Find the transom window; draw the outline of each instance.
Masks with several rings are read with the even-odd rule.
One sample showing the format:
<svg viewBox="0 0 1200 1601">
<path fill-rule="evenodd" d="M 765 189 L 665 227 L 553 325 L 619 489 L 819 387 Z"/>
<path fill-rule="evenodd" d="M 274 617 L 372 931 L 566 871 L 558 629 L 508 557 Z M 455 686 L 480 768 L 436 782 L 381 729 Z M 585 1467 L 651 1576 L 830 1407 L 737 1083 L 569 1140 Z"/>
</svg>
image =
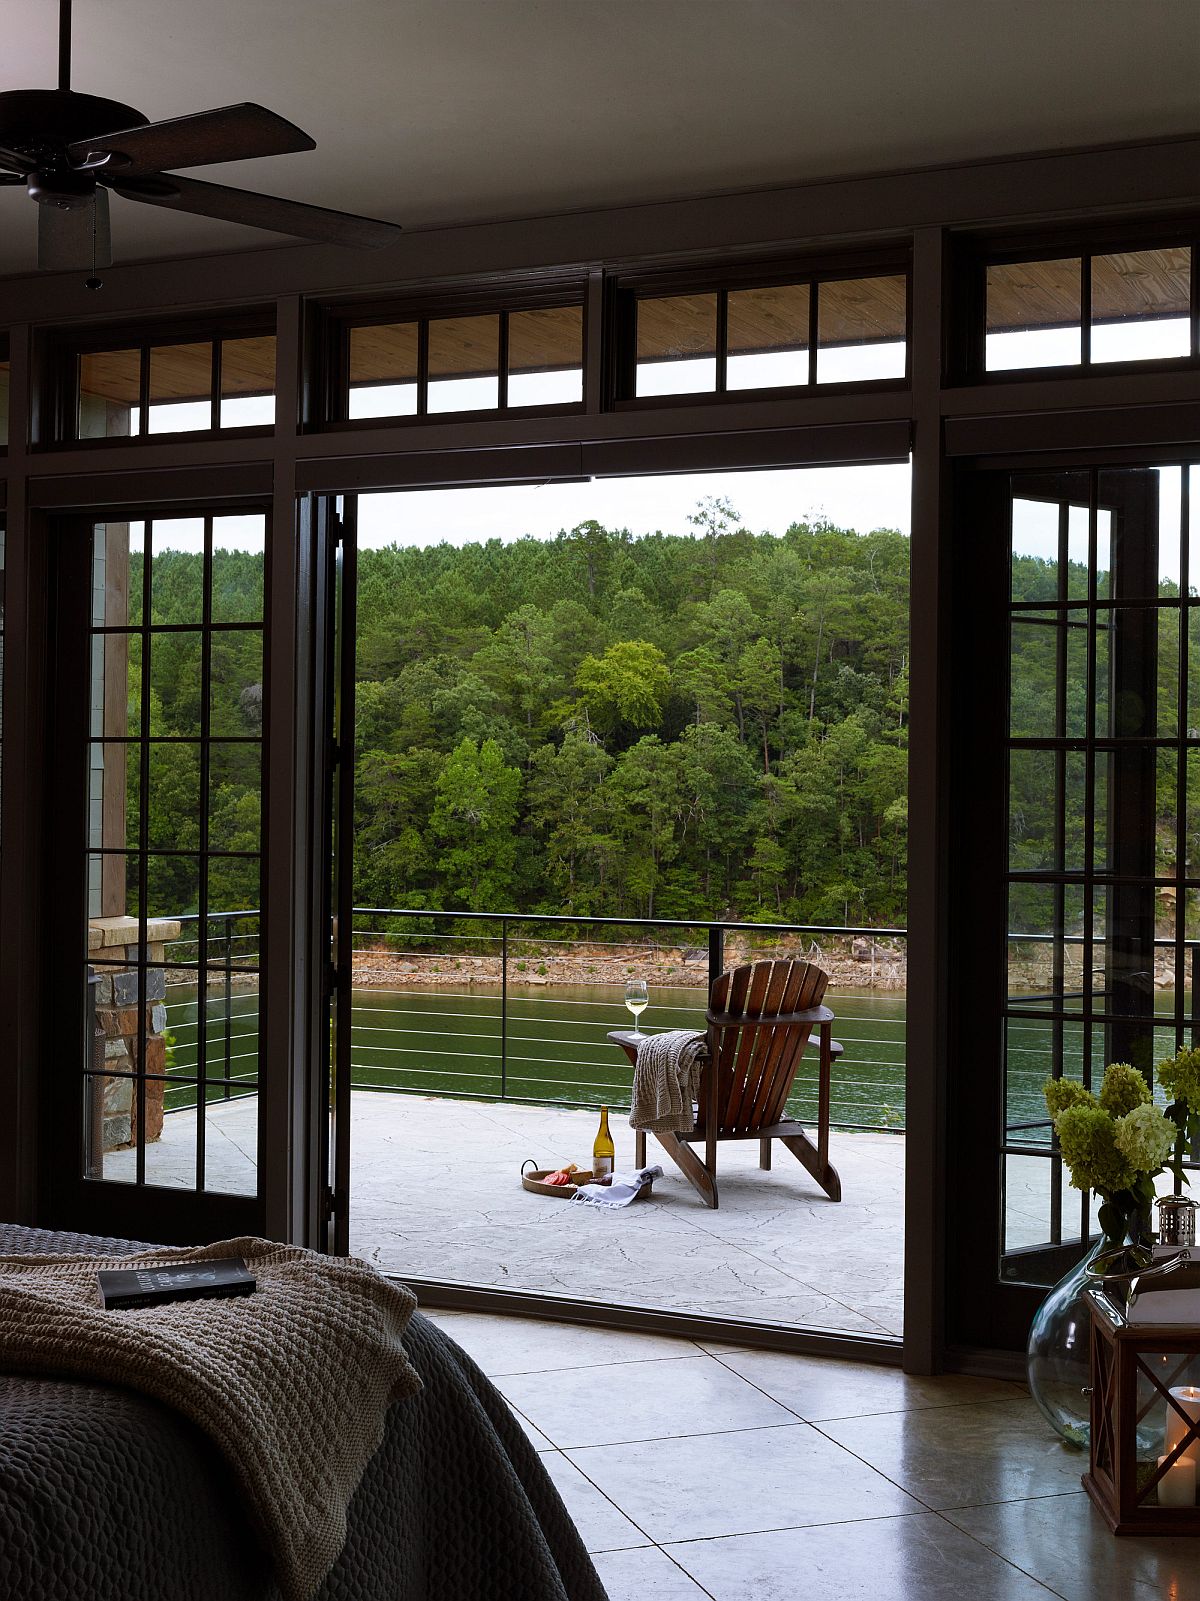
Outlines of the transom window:
<svg viewBox="0 0 1200 1601">
<path fill-rule="evenodd" d="M 186 339 L 125 341 L 73 353 L 73 400 L 67 436 L 79 439 L 138 437 L 247 428 L 270 428 L 274 425 L 276 342 L 273 333 L 243 332 Z"/>
<path fill-rule="evenodd" d="M 635 397 L 772 389 L 789 386 L 903 380 L 907 372 L 907 278 L 903 273 L 775 284 L 668 295 L 640 293 L 634 301 L 635 330 L 632 393 Z"/>
<path fill-rule="evenodd" d="M 342 380 L 335 395 L 335 420 L 356 420 L 540 407 L 580 406 L 583 398 L 583 304 L 564 304 L 531 308 L 343 325 Z"/>
<path fill-rule="evenodd" d="M 1195 358 L 1198 353 L 1193 281 L 1195 252 L 1186 243 L 1167 247 L 1121 250 L 1094 254 L 1064 253 L 1053 257 L 996 262 L 985 267 L 984 371 L 990 372 L 1051 367 L 1087 367 L 1113 363 Z"/>
</svg>

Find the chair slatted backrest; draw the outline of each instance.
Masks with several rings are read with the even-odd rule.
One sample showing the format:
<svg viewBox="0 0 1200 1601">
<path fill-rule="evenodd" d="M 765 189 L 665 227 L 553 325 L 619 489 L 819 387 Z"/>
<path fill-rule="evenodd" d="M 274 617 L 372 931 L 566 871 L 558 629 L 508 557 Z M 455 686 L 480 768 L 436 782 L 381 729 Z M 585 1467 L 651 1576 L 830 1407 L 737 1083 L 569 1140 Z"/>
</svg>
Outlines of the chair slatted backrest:
<svg viewBox="0 0 1200 1601">
<path fill-rule="evenodd" d="M 726 971 L 712 985 L 709 1007 L 709 1056 L 714 1069 L 705 1077 L 715 1106 L 717 1134 L 743 1134 L 781 1122 L 800 1060 L 814 1025 L 811 1021 L 796 1021 L 793 1014 L 819 1008 L 829 981 L 828 974 L 812 964 L 798 959 L 759 960 Z M 701 1099 L 700 1123 L 708 1128 L 708 1094 Z"/>
</svg>

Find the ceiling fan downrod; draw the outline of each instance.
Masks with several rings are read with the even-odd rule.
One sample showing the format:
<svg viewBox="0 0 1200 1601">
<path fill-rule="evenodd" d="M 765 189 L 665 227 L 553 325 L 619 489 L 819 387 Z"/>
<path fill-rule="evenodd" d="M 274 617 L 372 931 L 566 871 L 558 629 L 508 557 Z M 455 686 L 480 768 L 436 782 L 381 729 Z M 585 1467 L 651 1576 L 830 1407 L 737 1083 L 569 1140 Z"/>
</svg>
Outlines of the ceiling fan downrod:
<svg viewBox="0 0 1200 1601">
<path fill-rule="evenodd" d="M 71 74 L 71 38 L 72 0 L 60 0 L 58 87 L 60 91 L 69 91 Z"/>
</svg>

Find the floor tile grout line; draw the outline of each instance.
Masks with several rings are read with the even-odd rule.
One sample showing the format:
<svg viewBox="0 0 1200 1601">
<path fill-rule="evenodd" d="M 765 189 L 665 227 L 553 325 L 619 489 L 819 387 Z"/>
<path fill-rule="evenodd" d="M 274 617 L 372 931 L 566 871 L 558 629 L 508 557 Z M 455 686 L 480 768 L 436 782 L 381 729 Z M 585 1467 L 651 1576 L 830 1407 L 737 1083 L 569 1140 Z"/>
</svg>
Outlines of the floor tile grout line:
<svg viewBox="0 0 1200 1601">
<path fill-rule="evenodd" d="M 1033 1573 L 999 1551 L 988 1545 L 969 1531 L 962 1529 L 940 1510 L 934 1514 L 949 1527 L 956 1529 L 959 1533 L 964 1534 L 983 1550 L 989 1553 L 1029 1579 L 1059 1601 L 1068 1601 L 1061 1591 L 1057 1590 Z"/>
<path fill-rule="evenodd" d="M 995 1406 L 1010 1405 L 1018 1401 L 1030 1399 L 1027 1393 L 1022 1395 L 991 1397 L 982 1397 L 969 1401 L 936 1402 L 926 1405 L 907 1407 L 881 1408 L 873 1411 L 832 1415 L 821 1418 L 808 1418 L 804 1420 L 814 1424 L 851 1422 L 862 1419 L 920 1412 L 942 1412 L 965 1406 Z"/>
<path fill-rule="evenodd" d="M 1087 1494 L 1081 1487 L 1071 1490 L 1044 1492 L 1036 1495 L 1022 1496 L 1005 1499 L 975 1502 L 939 1509 L 946 1516 L 956 1513 L 1019 1505 L 1036 1502 L 1071 1498 Z"/>
<path fill-rule="evenodd" d="M 929 1509 L 922 1508 L 918 1510 L 884 1514 L 878 1516 L 855 1519 L 840 1519 L 824 1520 L 818 1523 L 788 1524 L 709 1535 L 691 1536 L 669 1540 L 664 1545 L 704 1544 L 724 1540 L 751 1538 L 769 1534 L 797 1532 L 810 1534 L 814 1529 L 831 1528 L 857 1528 L 866 1524 L 880 1524 L 900 1521 L 909 1518 L 921 1518 L 931 1515 Z"/>
<path fill-rule="evenodd" d="M 864 1519 L 825 1519 L 815 1523 L 788 1524 L 666 1540 L 655 1540 L 641 1523 L 592 1478 L 570 1452 L 609 1448 L 593 1446 L 589 1447 L 554 1448 L 553 1454 L 561 1456 L 580 1473 L 587 1483 L 645 1538 L 646 1545 L 612 1547 L 590 1553 L 600 1555 L 621 1551 L 653 1548 L 661 1551 L 694 1584 L 706 1595 L 712 1596 L 675 1557 L 669 1546 L 698 1545 L 722 1540 L 748 1538 L 777 1533 L 799 1532 L 828 1527 L 850 1527 L 858 1524 L 894 1522 L 905 1518 L 933 1516 L 965 1536 L 982 1550 L 1004 1562 L 1061 1601 L 1066 1601 L 1062 1594 L 1036 1575 L 953 1521 L 950 1513 L 988 1506 L 1018 1504 L 1014 1501 L 977 1503 L 970 1507 L 942 1509 L 931 1507 L 902 1486 L 895 1486 L 919 1504 L 917 1508 Z M 1055 1494 L 1045 1496 L 1017 1498 L 1018 1501 L 1057 1499 Z M 703 1436 L 674 1436 L 666 1438 L 703 1438 Z M 716 1433 L 756 1432 L 757 1431 L 712 1431 Z M 873 1464 L 863 1463 L 876 1472 L 880 1472 Z M 1063 1497 L 1081 1492 L 1060 1492 Z M 775 1425 L 767 1427 L 786 1427 L 791 1425 Z"/>
<path fill-rule="evenodd" d="M 894 1478 L 848 1446 L 836 1440 L 817 1424 L 811 1422 L 809 1426 L 813 1428 L 825 1439 L 843 1450 L 866 1467 L 877 1473 L 889 1483 L 930 1512 L 936 1512 L 940 1509 L 930 1506 L 923 1498 L 901 1484 Z"/>
<path fill-rule="evenodd" d="M 658 1544 L 646 1530 L 599 1485 L 565 1452 L 563 1452 L 564 1459 L 575 1469 L 588 1484 L 641 1534 L 650 1545 Z"/>
<path fill-rule="evenodd" d="M 678 1440 L 691 1440 L 726 1436 L 734 1434 L 749 1434 L 805 1425 L 803 1419 L 798 1419 L 793 1415 L 786 1422 L 754 1425 L 724 1429 L 712 1429 L 697 1433 L 647 1436 L 624 1440 L 567 1444 L 555 1447 L 564 1452 L 623 1448 L 627 1446 L 647 1444 L 669 1444 Z M 549 1437 L 535 1422 L 533 1426 L 547 1438 Z"/>
<path fill-rule="evenodd" d="M 914 1490 L 902 1484 L 875 1464 L 870 1462 L 858 1452 L 843 1442 L 835 1439 L 816 1423 L 809 1424 L 813 1428 L 832 1444 L 839 1446 L 858 1461 L 878 1474 L 902 1492 L 932 1512 L 942 1515 L 954 1511 L 971 1509 L 971 1507 L 933 1507 Z M 1019 1504 L 1027 1500 L 1050 1499 L 1077 1493 L 1073 1491 L 1051 1492 L 1045 1496 L 1024 1497 L 1018 1496 L 1004 1501 L 977 1503 L 983 1506 Z M 993 1403 L 978 1403 L 984 1405 Z"/>
<path fill-rule="evenodd" d="M 695 1356 L 709 1354 L 696 1350 L 672 1356 L 640 1357 L 624 1357 L 607 1360 L 575 1363 L 562 1367 L 534 1368 L 524 1368 L 501 1371 L 485 1371 L 485 1376 L 492 1380 L 523 1377 L 533 1377 L 556 1373 L 579 1371 L 593 1371 L 599 1368 L 626 1365 L 643 1365 L 655 1362 L 666 1362 L 691 1359 Z"/>
<path fill-rule="evenodd" d="M 712 1591 L 703 1586 L 674 1556 L 671 1552 L 661 1545 L 656 1545 L 655 1549 L 659 1550 L 698 1591 L 702 1596 L 707 1597 L 709 1601 L 717 1601 Z"/>
</svg>

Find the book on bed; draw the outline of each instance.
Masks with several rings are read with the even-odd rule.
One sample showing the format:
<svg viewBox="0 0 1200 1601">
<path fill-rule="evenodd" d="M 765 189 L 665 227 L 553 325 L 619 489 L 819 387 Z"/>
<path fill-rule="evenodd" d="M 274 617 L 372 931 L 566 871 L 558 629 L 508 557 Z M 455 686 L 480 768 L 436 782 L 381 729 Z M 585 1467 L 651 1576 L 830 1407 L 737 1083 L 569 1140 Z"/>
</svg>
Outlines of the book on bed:
<svg viewBox="0 0 1200 1601">
<path fill-rule="evenodd" d="M 97 1275 L 104 1309 L 128 1309 L 202 1298 L 235 1296 L 253 1293 L 257 1282 L 241 1257 L 196 1261 L 174 1266 L 98 1270 Z"/>
</svg>

